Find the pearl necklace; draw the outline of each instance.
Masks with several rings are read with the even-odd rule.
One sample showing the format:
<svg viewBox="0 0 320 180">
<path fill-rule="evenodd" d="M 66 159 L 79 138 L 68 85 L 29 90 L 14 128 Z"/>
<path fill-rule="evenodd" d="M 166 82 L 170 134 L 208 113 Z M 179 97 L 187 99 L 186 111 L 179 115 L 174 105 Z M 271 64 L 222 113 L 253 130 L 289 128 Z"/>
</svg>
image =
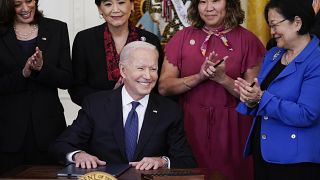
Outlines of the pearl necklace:
<svg viewBox="0 0 320 180">
<path fill-rule="evenodd" d="M 15 25 L 14 24 L 14 29 L 15 33 L 18 38 L 19 39 L 28 40 L 32 34 L 33 35 L 38 29 L 38 25 L 35 24 L 31 26 L 31 28 L 30 32 L 26 33 L 23 33 L 18 30 L 17 29 Z"/>
</svg>

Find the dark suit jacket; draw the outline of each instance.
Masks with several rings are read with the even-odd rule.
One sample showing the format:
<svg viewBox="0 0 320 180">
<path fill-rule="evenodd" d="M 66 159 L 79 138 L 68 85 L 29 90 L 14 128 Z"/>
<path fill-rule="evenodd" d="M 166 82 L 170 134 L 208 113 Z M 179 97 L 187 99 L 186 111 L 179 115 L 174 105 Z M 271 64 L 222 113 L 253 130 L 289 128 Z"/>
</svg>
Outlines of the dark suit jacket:
<svg viewBox="0 0 320 180">
<path fill-rule="evenodd" d="M 114 88 L 116 81 L 108 81 L 107 68 L 105 58 L 104 40 L 103 33 L 105 29 L 106 24 L 104 24 L 94 27 L 85 30 L 78 33 L 75 38 L 73 45 L 72 54 L 72 60 L 74 79 L 73 87 L 69 89 L 69 93 L 73 102 L 81 106 L 83 100 L 87 95 L 103 90 L 109 90 Z M 161 47 L 160 42 L 157 36 L 147 31 L 141 29 L 137 29 L 137 32 L 140 39 L 144 37 L 146 41 L 156 46 L 159 52 L 159 68 L 158 75 L 160 72 L 160 68 L 162 64 L 163 60 L 163 52 Z M 153 89 L 157 91 L 157 86 Z"/>
<path fill-rule="evenodd" d="M 66 128 L 66 125 L 63 112 L 63 108 L 59 100 L 57 88 L 67 89 L 72 83 L 72 67 L 71 63 L 68 33 L 66 24 L 59 21 L 45 18 L 41 18 L 39 24 L 38 38 L 36 44 L 42 50 L 43 54 L 44 63 L 41 71 L 37 73 L 33 71 L 30 78 L 24 78 L 22 74 L 22 70 L 27 60 L 23 56 L 12 26 L 8 30 L 5 34 L 0 35 L 0 151 L 7 152 L 13 152 L 18 150 L 21 146 L 25 137 L 28 125 L 32 123 L 35 137 L 38 145 L 40 149 L 46 150 L 50 142 L 54 141 L 59 134 Z"/>
<path fill-rule="evenodd" d="M 73 123 L 57 140 L 52 149 L 59 161 L 63 163 L 66 158 L 66 154 L 78 150 L 83 150 L 98 157 L 99 159 L 104 160 L 108 163 L 128 163 L 125 151 L 124 132 L 122 109 L 122 103 L 121 88 L 109 91 L 102 91 L 89 96 L 85 100 L 76 120 Z M 170 158 L 172 167 L 195 167 L 196 164 L 184 133 L 182 112 L 179 106 L 170 100 L 151 92 L 142 127 L 140 133 L 138 144 L 134 157 L 137 162 L 144 157 L 163 156 L 167 156 Z"/>
</svg>

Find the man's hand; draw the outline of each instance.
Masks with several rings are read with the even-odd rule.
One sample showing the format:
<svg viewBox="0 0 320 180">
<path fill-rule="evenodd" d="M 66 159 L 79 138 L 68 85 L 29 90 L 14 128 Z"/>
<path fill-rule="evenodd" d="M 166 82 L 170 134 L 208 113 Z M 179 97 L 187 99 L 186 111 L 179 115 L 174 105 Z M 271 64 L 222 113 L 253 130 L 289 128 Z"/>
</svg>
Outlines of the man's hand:
<svg viewBox="0 0 320 180">
<path fill-rule="evenodd" d="M 83 151 L 77 153 L 73 156 L 74 158 L 74 159 L 76 167 L 80 167 L 85 169 L 85 168 L 89 169 L 93 168 L 97 168 L 98 165 L 102 166 L 107 164 L 105 163 L 107 162 L 99 160 L 98 158 L 87 153 Z"/>
<path fill-rule="evenodd" d="M 165 160 L 160 157 L 144 157 L 141 161 L 137 162 L 130 162 L 129 164 L 139 170 L 144 170 L 157 169 L 164 166 L 166 162 Z"/>
</svg>

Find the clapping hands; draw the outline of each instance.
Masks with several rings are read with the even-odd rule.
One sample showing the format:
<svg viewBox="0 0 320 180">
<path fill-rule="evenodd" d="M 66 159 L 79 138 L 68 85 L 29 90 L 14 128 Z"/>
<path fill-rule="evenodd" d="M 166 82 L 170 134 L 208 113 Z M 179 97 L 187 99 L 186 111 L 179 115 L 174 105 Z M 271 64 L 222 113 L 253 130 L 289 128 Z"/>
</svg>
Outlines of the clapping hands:
<svg viewBox="0 0 320 180">
<path fill-rule="evenodd" d="M 202 66 L 201 70 L 205 77 L 217 82 L 219 82 L 223 81 L 226 75 L 225 72 L 225 62 L 228 58 L 228 56 L 223 57 L 223 59 L 219 59 L 218 56 L 218 54 L 213 51 L 212 51 L 206 59 Z"/>
<path fill-rule="evenodd" d="M 37 47 L 36 46 L 35 53 L 30 57 L 29 57 L 23 69 L 22 73 L 25 78 L 26 78 L 30 77 L 32 70 L 39 71 L 42 69 L 43 63 L 43 58 L 42 51 Z"/>
</svg>

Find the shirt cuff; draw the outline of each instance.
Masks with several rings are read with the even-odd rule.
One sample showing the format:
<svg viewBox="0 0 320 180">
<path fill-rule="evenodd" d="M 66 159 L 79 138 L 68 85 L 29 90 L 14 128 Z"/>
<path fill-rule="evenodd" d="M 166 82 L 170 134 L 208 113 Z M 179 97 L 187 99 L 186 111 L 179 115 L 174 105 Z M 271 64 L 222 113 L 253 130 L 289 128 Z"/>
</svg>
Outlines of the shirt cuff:
<svg viewBox="0 0 320 180">
<path fill-rule="evenodd" d="M 71 163 L 75 163 L 75 161 L 73 159 L 73 155 L 75 155 L 77 153 L 82 151 L 83 150 L 79 150 L 71 152 L 66 155 L 67 162 Z"/>
<path fill-rule="evenodd" d="M 170 159 L 166 156 L 162 156 L 161 158 L 166 161 L 166 165 L 163 167 L 167 167 L 169 170 L 171 166 L 170 162 Z"/>
</svg>

